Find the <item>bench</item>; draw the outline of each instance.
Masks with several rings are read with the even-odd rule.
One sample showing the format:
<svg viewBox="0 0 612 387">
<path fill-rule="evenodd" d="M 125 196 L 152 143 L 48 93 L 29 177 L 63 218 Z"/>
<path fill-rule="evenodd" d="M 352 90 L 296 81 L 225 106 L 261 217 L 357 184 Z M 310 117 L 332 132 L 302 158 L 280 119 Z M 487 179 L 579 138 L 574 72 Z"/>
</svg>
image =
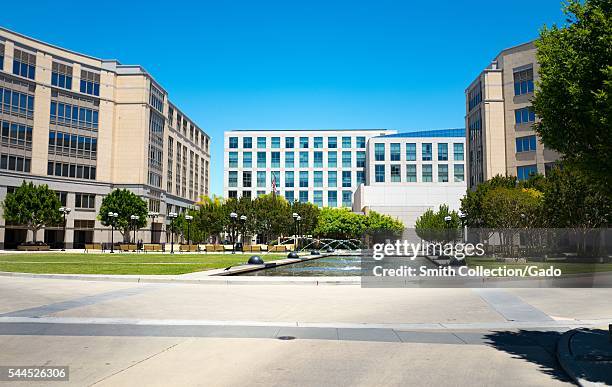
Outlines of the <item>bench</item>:
<svg viewBox="0 0 612 387">
<path fill-rule="evenodd" d="M 269 252 L 288 252 L 293 250 L 293 246 L 292 244 L 290 245 L 279 245 L 269 246 L 268 249 Z"/>
<path fill-rule="evenodd" d="M 134 244 L 120 244 L 120 251 L 124 252 L 133 251 L 137 250 L 137 246 Z"/>
<path fill-rule="evenodd" d="M 214 252 L 224 252 L 224 250 L 223 245 L 214 244 L 208 244 L 204 246 L 207 253 Z"/>
<path fill-rule="evenodd" d="M 187 245 L 181 244 L 179 247 L 179 251 L 182 252 L 198 252 L 197 245 Z"/>
<path fill-rule="evenodd" d="M 162 250 L 162 245 L 160 244 L 145 244 L 144 247 L 144 251 L 145 253 L 150 251 L 155 252 L 161 252 Z"/>
<path fill-rule="evenodd" d="M 92 243 L 90 244 L 85 244 L 85 248 L 84 252 L 86 253 L 90 251 L 88 250 L 95 250 L 102 251 L 102 244 L 98 243 Z"/>
</svg>

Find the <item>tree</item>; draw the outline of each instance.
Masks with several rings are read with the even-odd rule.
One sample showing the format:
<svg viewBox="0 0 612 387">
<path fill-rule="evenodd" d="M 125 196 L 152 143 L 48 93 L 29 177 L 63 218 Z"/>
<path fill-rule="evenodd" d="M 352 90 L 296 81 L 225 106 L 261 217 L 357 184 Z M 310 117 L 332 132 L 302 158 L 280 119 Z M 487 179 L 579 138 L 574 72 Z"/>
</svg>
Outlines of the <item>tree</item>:
<svg viewBox="0 0 612 387">
<path fill-rule="evenodd" d="M 594 184 L 602 184 L 609 196 L 612 187 L 609 183 L 612 163 L 612 71 L 612 0 L 586 0 L 583 5 L 577 0 L 570 0 L 564 9 L 569 24 L 561 29 L 555 25 L 551 28 L 544 27 L 537 42 L 537 59 L 540 65 L 539 75 L 540 79 L 532 102 L 534 110 L 540 120 L 534 127 L 546 147 L 561 152 L 568 165 L 573 165 L 584 171 Z"/>
<path fill-rule="evenodd" d="M 199 208 L 191 214 L 195 217 L 193 223 L 198 230 L 200 231 L 202 240 L 206 241 L 213 237 L 218 238 L 219 236 L 224 230 L 229 221 L 229 213 L 232 211 L 227 211 L 223 198 L 216 196 L 211 197 L 203 196 L 200 201 L 195 204 Z"/>
<path fill-rule="evenodd" d="M 415 231 L 419 237 L 427 241 L 445 243 L 454 240 L 458 238 L 461 222 L 457 211 L 450 211 L 448 205 L 441 205 L 436 213 L 433 209 L 429 209 L 418 218 L 415 223 Z M 450 215 L 451 220 L 447 222 L 445 218 Z"/>
<path fill-rule="evenodd" d="M 120 231 L 124 239 L 124 242 L 129 242 L 130 238 L 130 231 L 134 225 L 134 221 L 130 219 L 133 214 L 139 217 L 135 222 L 135 227 L 140 228 L 145 227 L 148 212 L 147 203 L 134 193 L 126 189 L 116 189 L 103 198 L 100 210 L 98 217 L 100 221 L 109 226 L 111 225 L 110 221 L 109 212 L 117 213 L 118 217 L 114 219 L 114 227 Z"/>
<path fill-rule="evenodd" d="M 315 229 L 317 225 L 320 212 L 319 207 L 311 203 L 307 202 L 300 202 L 296 201 L 291 204 L 291 213 L 297 213 L 301 218 L 300 224 L 301 230 L 302 235 L 313 235 Z M 292 231 L 290 234 L 293 234 L 293 228 Z"/>
<path fill-rule="evenodd" d="M 4 219 L 8 222 L 26 226 L 33 234 L 33 242 L 37 243 L 37 231 L 46 226 L 61 224 L 63 218 L 59 210 L 61 204 L 55 192 L 49 189 L 48 185 L 35 185 L 31 182 L 26 183 L 24 180 L 22 184 L 11 193 L 7 193 L 6 197 L 2 204 L 4 215 Z"/>
<path fill-rule="evenodd" d="M 486 222 L 484 215 L 482 206 L 485 195 L 491 190 L 499 187 L 512 188 L 517 187 L 517 179 L 513 176 L 506 176 L 496 175 L 491 179 L 479 184 L 474 191 L 468 189 L 467 193 L 461 200 L 461 211 L 465 216 L 465 221 L 467 226 L 473 228 L 479 228 L 490 227 Z"/>
<path fill-rule="evenodd" d="M 293 222 L 290 205 L 285 198 L 278 195 L 270 194 L 262 195 L 253 200 L 253 214 L 255 231 L 262 237 L 266 243 L 283 235 L 291 235 L 292 226 Z"/>
<path fill-rule="evenodd" d="M 391 216 L 381 214 L 374 211 L 369 211 L 365 220 L 365 233 L 369 236 L 376 242 L 377 242 L 383 239 L 392 238 L 399 238 L 404 230 L 404 224 L 400 221 L 391 217 Z"/>
<path fill-rule="evenodd" d="M 366 227 L 365 216 L 354 213 L 347 208 L 336 208 L 326 207 L 321 209 L 316 226 L 314 230 L 314 235 L 325 238 L 342 239 L 354 239 L 362 237 Z"/>
</svg>

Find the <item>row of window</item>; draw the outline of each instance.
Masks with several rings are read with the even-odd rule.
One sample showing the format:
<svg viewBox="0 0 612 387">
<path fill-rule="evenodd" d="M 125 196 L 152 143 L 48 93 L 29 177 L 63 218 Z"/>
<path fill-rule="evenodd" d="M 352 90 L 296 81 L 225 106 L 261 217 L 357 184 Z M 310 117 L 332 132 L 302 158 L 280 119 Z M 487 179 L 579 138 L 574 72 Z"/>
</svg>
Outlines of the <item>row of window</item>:
<svg viewBox="0 0 612 387">
<path fill-rule="evenodd" d="M 53 62 L 52 67 L 51 85 L 70 90 L 72 89 L 72 71 L 73 71 L 72 67 L 61 63 Z"/>
<path fill-rule="evenodd" d="M 99 122 L 99 113 L 97 110 L 59 102 L 51 101 L 50 116 L 51 123 L 61 124 L 89 129 L 97 130 Z"/>
<path fill-rule="evenodd" d="M 36 56 L 27 52 L 15 49 L 14 51 L 13 68 L 13 74 L 21 76 L 29 79 L 34 80 L 35 78 Z"/>
<path fill-rule="evenodd" d="M 312 166 L 316 168 L 322 168 L 324 165 L 324 152 L 320 151 L 316 151 L 312 153 Z M 342 167 L 352 168 L 353 160 L 353 152 L 349 151 L 341 151 L 341 157 Z M 336 151 L 327 151 L 327 167 L 335 169 L 338 165 L 338 155 Z M 281 168 L 281 152 L 270 152 L 270 168 Z M 299 152 L 299 168 L 307 168 L 311 166 L 309 152 Z M 267 152 L 256 152 L 256 164 L 258 168 L 267 168 Z M 284 152 L 285 159 L 284 164 L 284 168 L 294 168 L 296 164 L 294 152 Z M 239 156 L 238 152 L 228 152 L 228 164 L 230 168 L 237 168 L 239 165 Z M 242 164 L 243 168 L 251 168 L 253 165 L 252 152 L 242 152 Z M 365 167 L 366 154 L 364 150 L 355 152 L 356 160 L 356 167 L 361 168 Z"/>
<path fill-rule="evenodd" d="M 417 143 L 405 143 L 405 161 L 417 161 Z M 402 153 L 401 148 L 402 143 L 389 143 L 390 161 L 401 161 L 401 157 Z M 421 143 L 421 161 L 433 161 L 433 148 L 432 143 Z M 437 143 L 437 161 L 449 161 L 449 148 L 447 143 Z M 386 147 L 384 143 L 376 143 L 374 146 L 374 151 L 375 161 L 386 161 Z M 464 143 L 453 143 L 453 155 L 455 161 L 463 161 L 464 157 Z"/>
<path fill-rule="evenodd" d="M 312 171 L 313 180 L 310 183 L 310 172 L 306 171 L 300 171 L 297 175 L 299 178 L 298 183 L 300 187 L 324 187 L 324 175 L 323 171 Z M 340 175 L 341 181 L 341 186 L 348 188 L 353 186 L 353 171 L 342 171 L 339 176 L 338 171 L 327 171 L 327 187 L 338 187 L 338 178 Z M 281 175 L 280 171 L 272 171 L 269 176 L 270 180 L 268 185 L 268 174 L 264 171 L 255 171 L 256 187 L 266 187 L 272 185 L 282 187 Z M 284 174 L 284 186 L 289 188 L 296 186 L 295 179 L 296 173 L 292 171 L 286 171 Z M 242 187 L 249 187 L 253 186 L 253 172 L 249 171 L 242 172 Z M 238 187 L 238 171 L 228 171 L 228 187 Z M 365 171 L 355 171 L 355 180 L 356 184 L 360 184 L 365 183 Z"/>
<path fill-rule="evenodd" d="M 6 114 L 10 114 L 24 116 L 27 118 L 33 118 L 34 104 L 34 96 L 24 93 L 5 88 L 0 87 L 0 112 Z"/>
<path fill-rule="evenodd" d="M 96 180 L 96 167 L 92 166 L 66 163 L 49 161 L 47 171 L 47 175 L 52 176 L 57 176 L 66 177 L 87 179 L 92 180 Z"/>
<path fill-rule="evenodd" d="M 14 146 L 32 148 L 32 127 L 24 124 L 20 124 L 7 121 L 0 121 L 1 131 L 2 143 L 10 146 Z"/>
<path fill-rule="evenodd" d="M 51 130 L 49 133 L 49 154 L 63 154 L 69 156 L 95 160 L 97 157 L 97 139 L 98 138 L 60 132 Z"/>
<path fill-rule="evenodd" d="M 402 182 L 401 169 L 401 165 L 397 164 L 389 165 L 389 180 L 387 177 L 387 169 L 385 165 L 375 165 L 375 182 L 380 183 L 388 181 L 393 182 Z M 433 166 L 430 164 L 423 164 L 421 168 L 421 182 L 433 182 Z M 437 182 L 449 182 L 449 164 L 438 164 L 437 169 L 438 175 Z M 453 172 L 454 182 L 463 182 L 465 178 L 464 164 L 453 164 Z M 417 182 L 417 166 L 414 164 L 408 164 L 406 167 L 405 182 Z"/>
<path fill-rule="evenodd" d="M 31 166 L 31 159 L 26 157 L 4 154 L 0 154 L 0 170 L 8 170 L 22 172 L 30 172 Z"/>
<path fill-rule="evenodd" d="M 287 201 L 292 202 L 297 201 L 304 203 L 309 202 L 309 191 L 298 191 L 298 197 L 295 196 L 295 191 L 285 191 L 283 195 Z M 327 206 L 332 207 L 338 207 L 338 191 L 327 191 Z M 352 191 L 341 191 L 341 204 L 345 207 L 352 207 Z M 324 191 L 313 190 L 312 204 L 313 203 L 321 208 L 323 205 Z M 227 192 L 229 198 L 238 198 L 238 191 L 231 190 Z M 252 197 L 252 192 L 247 190 L 242 192 L 242 197 Z M 261 190 L 255 192 L 257 196 L 265 195 L 267 191 Z"/>
<path fill-rule="evenodd" d="M 528 136 L 520 137 L 516 138 L 516 151 L 517 153 L 535 151 L 536 149 L 536 136 L 534 135 L 530 135 L 532 136 Z"/>
<path fill-rule="evenodd" d="M 95 195 L 93 194 L 76 193 L 75 196 L 75 208 L 90 209 L 94 209 L 95 207 Z"/>
<path fill-rule="evenodd" d="M 312 147 L 316 149 L 324 148 L 324 137 L 320 136 L 315 137 L 299 137 L 299 148 L 309 148 L 312 139 Z M 353 148 L 353 138 L 348 136 L 341 136 L 341 142 L 342 148 Z M 358 136 L 354 138 L 356 148 L 364 149 L 366 146 L 366 140 L 365 136 Z M 242 148 L 249 149 L 253 148 L 253 137 L 242 137 Z M 327 141 L 327 148 L 338 148 L 338 137 L 332 137 L 326 137 Z M 281 148 L 281 137 L 270 137 L 270 148 Z M 267 137 L 257 137 L 257 148 L 264 149 L 268 147 L 267 143 L 268 139 Z M 239 148 L 239 137 L 229 137 L 229 146 L 231 149 L 235 149 Z M 285 137 L 285 148 L 295 148 L 295 137 Z"/>
</svg>

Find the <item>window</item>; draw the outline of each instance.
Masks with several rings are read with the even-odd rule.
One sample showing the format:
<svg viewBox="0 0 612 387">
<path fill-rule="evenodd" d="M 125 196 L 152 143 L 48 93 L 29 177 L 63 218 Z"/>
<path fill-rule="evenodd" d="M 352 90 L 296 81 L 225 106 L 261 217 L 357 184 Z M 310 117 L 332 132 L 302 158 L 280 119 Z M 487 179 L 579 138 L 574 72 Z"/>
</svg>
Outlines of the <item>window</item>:
<svg viewBox="0 0 612 387">
<path fill-rule="evenodd" d="M 314 167 L 317 168 L 322 168 L 323 166 L 323 152 L 317 151 L 318 152 L 314 152 Z"/>
<path fill-rule="evenodd" d="M 299 157 L 300 155 L 299 166 L 302 168 L 307 168 L 309 163 L 308 158 L 308 152 L 300 152 Z"/>
<path fill-rule="evenodd" d="M 516 109 L 515 112 L 515 120 L 516 124 L 522 124 L 532 122 L 536 121 L 535 120 L 535 114 L 533 110 L 529 107 L 525 107 L 527 108 Z"/>
<path fill-rule="evenodd" d="M 23 51 L 14 48 L 13 70 L 13 74 L 28 78 L 34 80 L 35 78 L 36 55 Z"/>
<path fill-rule="evenodd" d="M 453 148 L 454 154 L 454 160 L 457 161 L 463 161 L 464 159 L 464 144 L 462 143 L 454 143 L 454 150 Z"/>
<path fill-rule="evenodd" d="M 314 171 L 314 187 L 322 187 L 323 185 L 323 172 L 321 171 Z"/>
<path fill-rule="evenodd" d="M 251 198 L 251 191 L 243 191 L 242 196 L 243 197 L 247 198 Z"/>
<path fill-rule="evenodd" d="M 351 157 L 351 152 L 349 151 L 342 151 L 342 167 L 346 168 L 350 168 L 352 166 Z"/>
<path fill-rule="evenodd" d="M 337 148 L 337 137 L 329 137 L 328 140 L 328 148 Z"/>
<path fill-rule="evenodd" d="M 243 148 L 250 149 L 252 148 L 252 137 L 244 137 L 243 140 Z"/>
<path fill-rule="evenodd" d="M 352 192 L 350 191 L 342 191 L 342 206 L 347 207 L 351 207 L 352 205 Z"/>
<path fill-rule="evenodd" d="M 469 111 L 472 111 L 482 100 L 482 88 L 480 82 L 475 86 L 475 87 L 468 92 L 468 98 L 469 102 L 468 103 Z"/>
<path fill-rule="evenodd" d="M 531 176 L 535 174 L 537 174 L 537 165 L 529 165 L 525 166 L 521 166 L 517 167 L 517 176 L 519 180 L 526 180 Z"/>
<path fill-rule="evenodd" d="M 286 171 L 285 174 L 285 187 L 294 187 L 294 172 L 292 171 Z"/>
<path fill-rule="evenodd" d="M 356 178 L 357 184 L 364 184 L 365 182 L 365 172 L 363 171 L 357 171 L 356 174 Z"/>
<path fill-rule="evenodd" d="M 323 192 L 321 191 L 314 191 L 313 194 L 313 203 L 318 206 L 321 207 L 323 206 Z"/>
<path fill-rule="evenodd" d="M 94 180 L 96 179 L 96 167 L 85 165 L 73 164 L 58 162 L 48 162 L 47 174 L 50 175 L 83 179 Z M 9 157 L 9 163 L 11 161 Z M 9 167 L 10 170 L 10 164 Z"/>
<path fill-rule="evenodd" d="M 414 164 L 410 164 L 406 165 L 406 181 L 409 182 L 417 182 L 417 172 L 416 165 Z"/>
<path fill-rule="evenodd" d="M 266 172 L 264 171 L 257 171 L 257 187 L 265 187 L 266 185 Z"/>
<path fill-rule="evenodd" d="M 274 148 L 280 148 L 280 137 L 272 137 L 271 142 L 271 147 Z"/>
<path fill-rule="evenodd" d="M 243 174 L 243 187 L 252 187 L 252 172 L 250 171 L 244 171 Z"/>
<path fill-rule="evenodd" d="M 328 174 L 328 186 L 331 187 L 337 187 L 337 172 L 335 171 L 329 171 Z"/>
<path fill-rule="evenodd" d="M 357 158 L 356 162 L 356 166 L 360 168 L 364 168 L 365 166 L 366 155 L 365 151 L 357 151 L 356 158 Z"/>
<path fill-rule="evenodd" d="M 158 112 L 163 113 L 164 97 L 164 96 L 163 92 L 152 85 L 151 84 L 150 91 L 150 105 L 154 107 Z M 192 124 L 191 138 L 193 141 L 193 126 Z M 184 125 L 184 129 L 185 131 L 185 127 Z"/>
<path fill-rule="evenodd" d="M 438 167 L 438 182 L 448 182 L 448 165 L 446 164 L 439 164 Z"/>
<path fill-rule="evenodd" d="M 352 186 L 352 182 L 351 171 L 342 171 L 342 187 L 349 188 Z"/>
<path fill-rule="evenodd" d="M 280 168 L 280 152 L 271 152 L 271 167 L 274 168 Z"/>
<path fill-rule="evenodd" d="M 520 137 L 516 138 L 516 151 L 517 153 L 535 151 L 536 149 L 536 138 L 535 134 L 530 136 Z"/>
<path fill-rule="evenodd" d="M 271 174 L 271 181 L 274 185 L 277 192 L 278 192 L 279 187 L 281 186 L 280 171 L 272 171 Z"/>
<path fill-rule="evenodd" d="M 230 137 L 229 140 L 229 148 L 232 149 L 237 149 L 238 147 L 238 137 Z"/>
<path fill-rule="evenodd" d="M 432 165 L 430 164 L 425 164 L 423 165 L 422 166 L 422 181 L 425 182 L 432 182 Z"/>
<path fill-rule="evenodd" d="M 12 90 L 12 89 L 0 87 L 0 112 L 7 114 L 26 116 L 26 118 L 33 118 L 34 100 L 34 96 Z M 7 80 L 4 77 L 5 83 Z"/>
<path fill-rule="evenodd" d="M 229 166 L 230 168 L 234 168 L 238 167 L 238 152 L 229 152 Z"/>
<path fill-rule="evenodd" d="M 394 143 L 390 144 L 390 160 L 393 161 L 400 161 L 401 153 L 401 148 L 399 143 Z"/>
<path fill-rule="evenodd" d="M 90 95 L 99 96 L 100 88 L 100 74 L 91 71 L 81 70 L 80 91 L 82 93 L 88 94 Z"/>
<path fill-rule="evenodd" d="M 308 191 L 299 191 L 299 202 L 304 203 L 308 202 Z"/>
<path fill-rule="evenodd" d="M 70 90 L 72 89 L 72 72 L 73 70 L 71 66 L 62 63 L 52 62 L 52 69 L 51 84 L 54 86 Z"/>
<path fill-rule="evenodd" d="M 285 140 L 285 148 L 294 148 L 294 138 L 292 137 L 286 137 Z"/>
<path fill-rule="evenodd" d="M 337 207 L 337 191 L 328 191 L 327 196 L 328 194 L 328 200 L 327 205 L 330 207 Z"/>
<path fill-rule="evenodd" d="M 516 96 L 534 92 L 533 70 L 532 68 L 524 70 L 514 72 L 514 88 L 515 96 Z"/>
<path fill-rule="evenodd" d="M 432 159 L 432 144 L 430 143 L 423 143 L 422 146 L 422 161 L 431 161 Z"/>
<path fill-rule="evenodd" d="M 294 152 L 286 152 L 285 155 L 285 168 L 293 168 L 294 166 Z"/>
<path fill-rule="evenodd" d="M 301 137 L 299 138 L 300 144 L 300 148 L 308 148 L 309 146 L 309 141 L 308 137 Z"/>
<path fill-rule="evenodd" d="M 356 147 L 360 149 L 365 149 L 366 145 L 366 141 L 365 136 L 360 136 L 356 137 Z"/>
<path fill-rule="evenodd" d="M 237 186 L 238 178 L 238 172 L 236 171 L 229 171 L 228 176 L 228 186 L 231 187 L 235 187 Z"/>
<path fill-rule="evenodd" d="M 308 171 L 300 171 L 299 178 L 299 186 L 302 187 L 308 187 Z"/>
<path fill-rule="evenodd" d="M 385 146 L 386 145 L 378 143 L 380 144 L 375 144 L 375 161 L 384 161 L 385 159 Z"/>
<path fill-rule="evenodd" d="M 328 154 L 328 167 L 331 168 L 336 168 L 337 166 L 337 152 L 335 151 L 330 151 Z"/>
<path fill-rule="evenodd" d="M 444 143 L 438 143 L 438 161 L 448 161 L 448 144 Z"/>
<path fill-rule="evenodd" d="M 392 165 L 390 166 L 391 176 L 391 182 L 401 182 L 401 166 L 399 165 Z"/>
<path fill-rule="evenodd" d="M 0 169 L 7 170 L 22 172 L 30 172 L 31 164 L 31 159 L 18 156 L 9 155 L 5 154 L 0 154 Z M 61 166 L 60 169 L 61 172 Z"/>
<path fill-rule="evenodd" d="M 375 182 L 384 182 L 385 180 L 385 166 L 383 165 L 375 165 Z"/>
<path fill-rule="evenodd" d="M 266 138 L 264 137 L 257 137 L 257 148 L 260 149 L 265 149 L 266 147 Z"/>
<path fill-rule="evenodd" d="M 235 190 L 232 190 L 228 191 L 228 198 L 237 198 L 237 191 Z"/>
<path fill-rule="evenodd" d="M 454 167 L 454 181 L 457 182 L 463 182 L 464 180 L 464 164 L 455 164 Z"/>
<path fill-rule="evenodd" d="M 257 190 L 257 197 L 259 197 L 265 195 L 266 191 L 265 193 L 265 190 Z"/>
<path fill-rule="evenodd" d="M 251 168 L 252 166 L 252 152 L 244 152 L 243 155 L 243 167 L 246 168 Z"/>
<path fill-rule="evenodd" d="M 91 194 L 87 194 L 77 193 L 75 195 L 75 208 L 88 209 L 94 209 L 95 207 L 95 195 Z"/>
<path fill-rule="evenodd" d="M 257 167 L 260 168 L 266 168 L 266 152 L 257 152 Z"/>
<path fill-rule="evenodd" d="M 342 148 L 350 148 L 352 142 L 350 137 L 345 137 L 347 136 L 343 137 L 342 138 Z"/>
<path fill-rule="evenodd" d="M 0 70 L 2 70 L 3 69 L 4 57 L 5 48 L 3 44 L 0 44 Z"/>
<path fill-rule="evenodd" d="M 294 191 L 285 191 L 285 195 L 284 195 L 286 200 L 290 203 L 294 202 L 295 198 L 294 195 Z"/>
<path fill-rule="evenodd" d="M 406 143 L 406 160 L 409 161 L 416 161 L 416 143 Z"/>
<path fill-rule="evenodd" d="M 314 141 L 313 146 L 315 148 L 323 148 L 323 137 L 314 137 Z"/>
</svg>

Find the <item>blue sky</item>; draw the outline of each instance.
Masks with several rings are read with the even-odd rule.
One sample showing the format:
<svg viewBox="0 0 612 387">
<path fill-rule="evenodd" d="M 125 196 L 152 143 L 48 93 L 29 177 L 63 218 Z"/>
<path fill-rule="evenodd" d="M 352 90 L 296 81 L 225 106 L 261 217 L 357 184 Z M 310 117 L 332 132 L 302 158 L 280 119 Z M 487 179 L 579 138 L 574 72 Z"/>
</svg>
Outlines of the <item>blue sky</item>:
<svg viewBox="0 0 612 387">
<path fill-rule="evenodd" d="M 21 2 L 3 2 L 0 25 L 32 37 L 96 57 L 118 59 L 123 64 L 142 64 L 169 92 L 171 100 L 200 125 L 213 138 L 211 190 L 216 194 L 222 193 L 222 133 L 229 129 L 393 128 L 406 131 L 464 126 L 464 89 L 501 49 L 536 38 L 540 26 L 564 21 L 559 0 L 519 0 L 493 3 L 489 0 L 455 1 L 374 1 L 205 1 L 199 2 L 163 1 L 133 2 L 132 1 L 68 2 L 29 1 L 25 13 Z"/>
</svg>

